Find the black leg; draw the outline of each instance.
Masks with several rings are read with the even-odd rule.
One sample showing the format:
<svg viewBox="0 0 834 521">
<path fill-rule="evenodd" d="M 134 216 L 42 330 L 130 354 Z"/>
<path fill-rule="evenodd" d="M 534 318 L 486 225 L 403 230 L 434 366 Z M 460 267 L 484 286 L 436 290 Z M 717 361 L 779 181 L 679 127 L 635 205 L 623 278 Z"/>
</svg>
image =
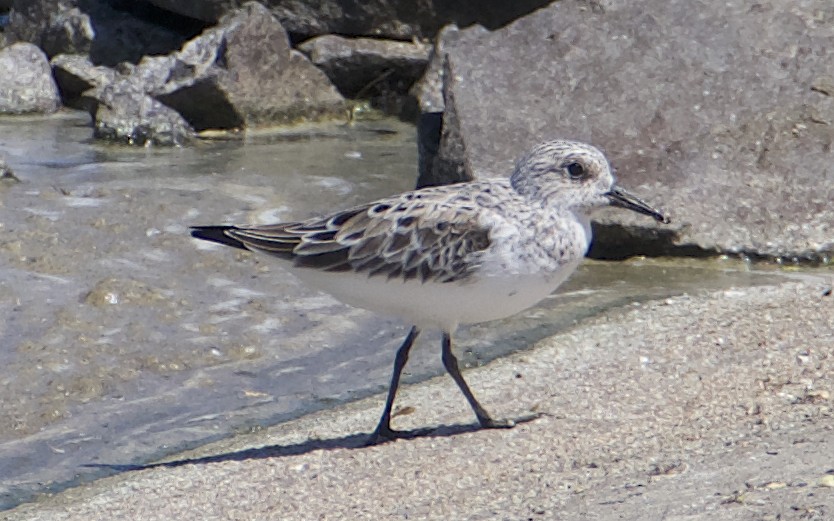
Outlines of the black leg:
<svg viewBox="0 0 834 521">
<path fill-rule="evenodd" d="M 395 359 L 393 372 L 388 391 L 387 399 L 382 416 L 375 430 L 371 435 L 368 444 L 373 444 L 377 443 L 382 439 L 392 439 L 397 437 L 397 431 L 392 430 L 390 426 L 390 418 L 399 383 L 401 373 L 408 359 L 409 352 L 420 331 L 417 326 L 413 326 L 402 344 L 397 351 Z"/>
<path fill-rule="evenodd" d="M 477 400 L 469 388 L 462 375 L 459 369 L 458 362 L 451 349 L 451 337 L 449 333 L 444 332 L 442 342 L 442 360 L 445 368 L 452 377 L 466 398 L 477 417 L 479 424 L 485 428 L 505 428 L 514 426 L 515 422 L 500 420 L 493 420 L 490 416 Z"/>
</svg>

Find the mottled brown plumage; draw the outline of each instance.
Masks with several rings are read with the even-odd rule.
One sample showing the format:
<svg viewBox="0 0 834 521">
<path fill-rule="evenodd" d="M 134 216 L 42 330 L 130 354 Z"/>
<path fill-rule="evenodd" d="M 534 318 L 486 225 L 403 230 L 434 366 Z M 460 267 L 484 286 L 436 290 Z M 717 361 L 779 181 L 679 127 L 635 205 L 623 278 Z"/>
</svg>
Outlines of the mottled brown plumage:
<svg viewBox="0 0 834 521">
<path fill-rule="evenodd" d="M 430 188 L 362 205 L 327 216 L 304 221 L 255 226 L 229 227 L 224 230 L 225 235 L 240 242 L 248 249 L 291 260 L 295 266 L 334 272 L 349 271 L 390 279 L 429 281 L 446 283 L 466 279 L 478 266 L 477 255 L 489 247 L 489 229 L 478 224 L 475 195 L 480 194 L 480 190 L 467 190 L 450 201 L 447 189 Z"/>
</svg>

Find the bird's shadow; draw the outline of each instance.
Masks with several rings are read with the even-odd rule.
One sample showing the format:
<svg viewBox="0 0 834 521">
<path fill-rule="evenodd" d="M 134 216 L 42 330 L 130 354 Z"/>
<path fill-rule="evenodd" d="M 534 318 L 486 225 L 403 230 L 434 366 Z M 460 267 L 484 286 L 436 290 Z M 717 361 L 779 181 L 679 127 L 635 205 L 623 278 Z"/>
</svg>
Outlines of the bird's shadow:
<svg viewBox="0 0 834 521">
<path fill-rule="evenodd" d="M 349 449 L 360 449 L 390 443 L 396 440 L 385 440 L 369 443 L 371 435 L 363 433 L 327 439 L 312 439 L 299 443 L 284 445 L 273 445 L 208 456 L 145 464 L 119 464 L 93 463 L 83 465 L 84 467 L 106 469 L 116 472 L 124 472 L 166 467 L 172 468 L 187 465 L 216 463 L 228 461 L 240 461 L 282 457 L 299 455 L 318 450 Z M 471 424 L 442 425 L 438 427 L 399 431 L 397 439 L 436 438 L 449 437 L 487 429 L 475 423 Z M 529 422 L 543 416 L 539 414 L 532 414 L 513 419 L 515 425 Z"/>
</svg>

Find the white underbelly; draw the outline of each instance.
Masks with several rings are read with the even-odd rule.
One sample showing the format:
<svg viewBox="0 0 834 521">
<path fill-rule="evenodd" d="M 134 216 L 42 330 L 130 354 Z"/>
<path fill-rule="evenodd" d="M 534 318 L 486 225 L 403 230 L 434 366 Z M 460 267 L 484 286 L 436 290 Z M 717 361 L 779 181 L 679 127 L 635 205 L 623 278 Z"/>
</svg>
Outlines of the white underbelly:
<svg viewBox="0 0 834 521">
<path fill-rule="evenodd" d="M 521 274 L 483 277 L 461 283 L 455 282 L 445 283 L 393 280 L 377 277 L 369 278 L 365 275 L 346 272 L 331 273 L 300 268 L 290 268 L 291 272 L 311 287 L 321 290 L 350 305 L 389 315 L 398 316 L 413 324 L 423 327 L 435 327 L 448 331 L 454 330 L 458 325 L 483 322 L 508 317 L 534 305 L 554 291 L 574 270 L 582 259 L 561 267 L 558 272 L 545 276 L 541 274 Z"/>
</svg>

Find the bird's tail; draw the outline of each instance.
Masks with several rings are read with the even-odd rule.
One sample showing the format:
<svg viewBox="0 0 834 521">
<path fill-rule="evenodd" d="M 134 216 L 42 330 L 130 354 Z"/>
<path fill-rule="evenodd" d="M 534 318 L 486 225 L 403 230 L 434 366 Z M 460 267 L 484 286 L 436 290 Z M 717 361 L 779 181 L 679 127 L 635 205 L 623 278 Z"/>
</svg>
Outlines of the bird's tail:
<svg viewBox="0 0 834 521">
<path fill-rule="evenodd" d="M 213 225 L 215 226 L 199 226 L 191 227 L 191 236 L 196 238 L 210 241 L 237 248 L 246 250 L 244 243 L 228 235 L 225 231 L 235 229 L 234 226 Z"/>
</svg>

